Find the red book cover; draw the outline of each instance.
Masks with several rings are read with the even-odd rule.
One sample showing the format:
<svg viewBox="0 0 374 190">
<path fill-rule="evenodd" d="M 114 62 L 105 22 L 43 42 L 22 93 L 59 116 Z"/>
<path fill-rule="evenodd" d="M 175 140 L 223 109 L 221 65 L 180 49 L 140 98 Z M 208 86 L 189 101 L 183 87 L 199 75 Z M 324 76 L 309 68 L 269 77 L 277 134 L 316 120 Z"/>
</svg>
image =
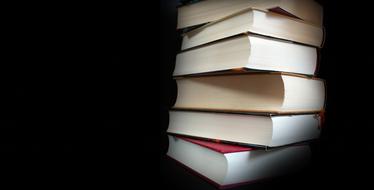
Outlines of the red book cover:
<svg viewBox="0 0 374 190">
<path fill-rule="evenodd" d="M 176 137 L 184 140 L 212 150 L 223 154 L 239 152 L 256 150 L 255 148 L 237 145 L 226 144 L 215 142 L 190 138 L 183 136 L 178 136 Z M 180 165 L 185 168 L 192 173 L 198 176 L 199 176 L 218 188 L 219 189 L 226 189 L 248 184 L 259 181 L 267 180 L 269 179 L 264 179 L 258 180 L 248 181 L 240 183 L 224 185 L 221 185 L 204 176 L 180 162 L 171 157 L 167 157 L 175 161 Z"/>
<path fill-rule="evenodd" d="M 178 138 L 182 139 L 189 142 L 199 145 L 204 147 L 215 151 L 223 154 L 230 153 L 241 152 L 245 151 L 249 151 L 254 150 L 254 148 L 236 145 L 225 144 L 221 143 L 214 142 L 201 140 L 184 137 L 178 136 Z"/>
<path fill-rule="evenodd" d="M 203 175 L 197 172 L 193 169 L 189 167 L 169 156 L 166 157 L 172 160 L 183 168 L 187 170 L 189 172 L 199 177 L 200 177 L 217 188 L 220 189 L 228 189 L 244 185 L 246 185 L 254 183 L 261 181 L 264 181 L 269 180 L 272 178 L 267 178 L 256 180 L 248 181 L 240 183 L 231 184 L 225 185 L 221 185 L 217 183 Z"/>
</svg>

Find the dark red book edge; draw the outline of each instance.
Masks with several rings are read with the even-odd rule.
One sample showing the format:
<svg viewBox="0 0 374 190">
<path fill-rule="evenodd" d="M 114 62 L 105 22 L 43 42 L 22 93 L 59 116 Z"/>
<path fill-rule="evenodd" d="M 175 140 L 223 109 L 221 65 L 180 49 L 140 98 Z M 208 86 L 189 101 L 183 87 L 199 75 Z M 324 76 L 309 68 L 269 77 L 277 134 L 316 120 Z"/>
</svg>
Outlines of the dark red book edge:
<svg viewBox="0 0 374 190">
<path fill-rule="evenodd" d="M 242 150 L 245 151 L 264 150 L 269 150 L 283 148 L 294 146 L 300 146 L 309 145 L 309 143 L 318 140 L 318 137 L 317 139 L 313 139 L 287 144 L 279 146 L 270 147 L 257 145 L 255 144 L 240 144 L 233 142 L 215 139 L 211 139 L 194 136 L 191 136 L 182 134 L 172 133 L 168 132 L 168 135 L 179 138 L 198 145 L 212 150 L 223 154 L 228 153 L 243 152 L 241 151 L 235 151 L 223 152 L 219 150 L 213 148 L 209 146 L 205 146 L 200 143 L 198 143 L 190 141 L 192 139 L 198 139 L 198 140 L 210 142 L 222 144 L 231 145 L 236 147 L 240 147 L 249 148 L 249 150 Z"/>
<path fill-rule="evenodd" d="M 254 148 L 237 145 L 226 144 L 222 143 L 209 141 L 196 139 L 186 137 L 182 136 L 173 136 L 175 137 L 186 141 L 192 143 L 209 149 L 223 154 L 230 153 L 242 152 L 247 151 L 251 151 L 256 149 Z"/>
<path fill-rule="evenodd" d="M 205 176 L 199 173 L 193 169 L 187 166 L 175 159 L 168 155 L 166 155 L 167 157 L 168 158 L 174 161 L 183 168 L 187 170 L 189 172 L 195 175 L 200 177 L 208 182 L 214 186 L 219 189 L 227 189 L 236 187 L 250 184 L 255 183 L 262 181 L 266 181 L 271 179 L 273 178 L 266 178 L 255 180 L 248 181 L 239 183 L 225 185 L 221 185 L 217 183 Z"/>
<path fill-rule="evenodd" d="M 279 14 L 286 16 L 291 17 L 302 20 L 304 20 L 294 15 L 279 7 L 276 7 L 274 8 L 269 9 L 269 11 Z"/>
</svg>

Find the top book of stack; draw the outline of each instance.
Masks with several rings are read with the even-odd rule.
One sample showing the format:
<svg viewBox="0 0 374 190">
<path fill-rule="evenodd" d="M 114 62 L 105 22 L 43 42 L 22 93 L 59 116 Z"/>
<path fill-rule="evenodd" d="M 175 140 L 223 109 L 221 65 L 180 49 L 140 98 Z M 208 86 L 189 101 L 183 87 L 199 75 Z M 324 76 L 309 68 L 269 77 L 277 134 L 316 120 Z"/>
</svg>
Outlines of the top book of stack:
<svg viewBox="0 0 374 190">
<path fill-rule="evenodd" d="M 281 39 L 315 47 L 322 47 L 323 45 L 324 36 L 323 27 L 320 25 L 322 17 L 321 9 L 311 8 L 308 12 L 312 12 L 313 9 L 317 9 L 317 13 L 312 14 L 307 18 L 314 18 L 315 22 L 309 22 L 293 17 L 288 16 L 270 11 L 259 9 L 255 7 L 248 7 L 244 9 L 236 10 L 238 12 L 226 12 L 232 14 L 216 16 L 217 20 L 213 19 L 209 23 L 195 29 L 184 34 L 181 50 L 186 50 L 198 46 L 237 35 L 245 33 L 249 33 Z M 303 0 L 298 3 L 295 3 L 294 12 L 302 12 L 303 8 L 307 10 L 306 5 L 313 4 L 318 4 L 310 0 Z M 203 2 L 205 1 L 195 4 L 200 6 L 204 3 L 210 2 L 211 1 Z M 213 5 L 220 4 L 221 1 L 214 1 Z M 291 0 L 286 0 L 283 2 L 295 2 Z M 179 17 L 181 21 L 182 15 L 186 15 L 181 13 Z M 232 1 L 226 1 L 224 2 L 232 3 Z M 318 7 L 316 5 L 310 7 Z M 272 1 L 264 1 L 267 2 L 274 2 Z M 313 17 L 312 15 L 318 15 Z"/>
<path fill-rule="evenodd" d="M 227 1 L 219 0 L 208 0 L 179 7 L 178 26 L 184 26 L 205 23 L 183 34 L 181 52 L 177 55 L 174 76 L 182 76 L 200 74 L 212 74 L 212 72 L 221 72 L 234 73 L 239 71 L 249 72 L 264 71 L 293 73 L 312 76 L 318 73 L 318 48 L 322 48 L 324 41 L 324 31 L 322 25 L 322 7 L 312 0 L 264 0 L 260 1 L 254 0 L 231 0 Z"/>
<path fill-rule="evenodd" d="M 240 11 L 247 8 L 252 8 L 265 11 L 269 11 L 274 12 L 288 16 L 301 19 L 322 28 L 323 18 L 323 11 L 321 6 L 317 3 L 311 0 L 228 0 L 205 0 L 198 3 L 195 3 L 183 6 L 178 9 L 178 23 L 177 28 L 179 29 L 184 28 L 216 21 Z"/>
</svg>

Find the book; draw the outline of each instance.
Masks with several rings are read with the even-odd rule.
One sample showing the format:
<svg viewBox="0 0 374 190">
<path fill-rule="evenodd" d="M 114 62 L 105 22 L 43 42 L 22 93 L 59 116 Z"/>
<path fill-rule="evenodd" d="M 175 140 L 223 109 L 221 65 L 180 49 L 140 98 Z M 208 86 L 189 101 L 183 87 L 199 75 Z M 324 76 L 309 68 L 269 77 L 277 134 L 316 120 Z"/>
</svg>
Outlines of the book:
<svg viewBox="0 0 374 190">
<path fill-rule="evenodd" d="M 247 147 L 230 145 L 181 137 L 169 136 L 169 146 L 167 154 L 168 156 L 199 176 L 221 189 L 228 188 L 265 179 L 267 179 L 297 171 L 307 166 L 310 160 L 310 148 L 306 145 L 291 146 L 282 148 L 268 150 L 251 148 Z"/>
<path fill-rule="evenodd" d="M 174 105 L 174 109 L 205 110 L 215 111 L 256 113 L 275 114 L 315 113 L 324 110 L 325 94 L 325 86 L 324 81 L 320 79 L 282 73 L 252 73 L 248 74 L 227 75 L 207 76 L 181 77 L 176 80 L 178 89 L 176 101 Z"/>
<path fill-rule="evenodd" d="M 239 144 L 262 147 L 273 147 L 286 145 L 310 140 L 318 138 L 320 134 L 320 118 L 318 114 L 288 115 L 260 115 L 238 114 L 227 113 L 207 112 L 195 111 L 169 110 L 169 126 L 167 130 L 168 133 L 213 140 L 217 140 L 221 142 L 225 142 Z"/>
<path fill-rule="evenodd" d="M 248 35 L 242 35 L 200 47 L 182 52 L 177 55 L 175 69 L 173 75 L 177 76 L 211 72 L 244 69 L 242 70 L 277 71 L 288 72 L 309 75 L 314 75 L 317 68 L 317 49 L 313 47 L 292 43 L 286 41 L 250 34 Z"/>
<path fill-rule="evenodd" d="M 178 8 L 178 23 L 177 28 L 179 29 L 192 26 L 206 23 L 218 20 L 234 13 L 242 10 L 246 8 L 254 8 L 259 9 L 265 11 L 270 11 L 289 16 L 302 19 L 318 26 L 322 27 L 323 8 L 319 4 L 312 0 L 205 0 L 200 2 L 182 6 Z"/>
<path fill-rule="evenodd" d="M 221 39 L 244 33 L 252 33 L 287 40 L 312 46 L 317 47 L 322 47 L 323 43 L 323 35 L 324 37 L 323 29 L 317 26 L 306 23 L 303 21 L 274 13 L 253 9 L 247 9 L 222 19 L 205 25 L 184 34 L 181 49 L 184 50 Z"/>
</svg>

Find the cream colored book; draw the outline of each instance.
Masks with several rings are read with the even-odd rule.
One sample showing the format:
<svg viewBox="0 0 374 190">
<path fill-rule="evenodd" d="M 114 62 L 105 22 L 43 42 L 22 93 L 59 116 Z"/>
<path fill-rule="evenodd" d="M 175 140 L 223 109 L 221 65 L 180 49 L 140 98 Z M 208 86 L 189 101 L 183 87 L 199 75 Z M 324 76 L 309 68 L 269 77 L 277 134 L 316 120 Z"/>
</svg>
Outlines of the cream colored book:
<svg viewBox="0 0 374 190">
<path fill-rule="evenodd" d="M 319 112 L 324 109 L 325 97 L 325 85 L 323 80 L 281 73 L 253 73 L 249 74 L 229 75 L 177 78 L 177 85 L 178 89 L 177 98 L 174 108 L 181 109 L 238 112 L 285 114 Z"/>
<path fill-rule="evenodd" d="M 248 9 L 220 20 L 208 24 L 186 33 L 183 37 L 181 50 L 184 50 L 218 40 L 244 33 L 253 33 L 257 34 L 291 41 L 316 47 L 322 47 L 324 34 L 323 29 L 317 26 L 306 23 L 298 19 L 293 19 L 289 17 L 280 15 L 275 13 L 262 11 L 254 9 Z"/>
<path fill-rule="evenodd" d="M 187 5 L 178 8 L 178 23 L 177 27 L 178 29 L 210 22 L 215 21 L 240 11 L 246 8 L 255 8 L 261 10 L 267 11 L 267 10 L 299 18 L 311 23 L 315 24 L 317 26 L 322 27 L 323 15 L 323 9 L 319 4 L 312 0 L 205 0 L 200 2 Z"/>
<path fill-rule="evenodd" d="M 320 136 L 320 118 L 318 114 L 286 115 L 259 115 L 239 114 L 212 112 L 191 111 L 175 110 L 171 110 L 169 113 L 169 126 L 167 132 L 175 134 L 206 139 L 216 140 L 238 144 L 272 147 L 281 146 L 316 139 Z"/>
<path fill-rule="evenodd" d="M 249 34 L 251 35 L 243 35 L 221 41 L 197 48 L 185 51 L 177 55 L 175 69 L 173 75 L 177 76 L 230 70 L 255 71 L 278 71 L 303 74 L 308 75 L 314 75 L 317 68 L 317 49 L 313 47 L 297 44 L 282 40 L 260 36 Z"/>
</svg>

